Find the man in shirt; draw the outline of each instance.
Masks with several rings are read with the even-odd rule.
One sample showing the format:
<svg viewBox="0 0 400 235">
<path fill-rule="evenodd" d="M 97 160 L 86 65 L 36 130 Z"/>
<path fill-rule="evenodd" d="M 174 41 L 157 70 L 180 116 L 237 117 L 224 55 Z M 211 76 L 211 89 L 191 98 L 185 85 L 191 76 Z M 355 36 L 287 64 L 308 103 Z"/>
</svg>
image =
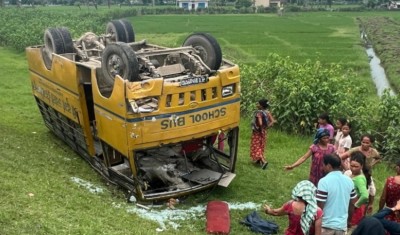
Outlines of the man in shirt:
<svg viewBox="0 0 400 235">
<path fill-rule="evenodd" d="M 349 177 L 342 174 L 341 169 L 341 159 L 336 154 L 328 154 L 323 156 L 323 165 L 326 176 L 319 181 L 317 189 L 317 202 L 319 207 L 323 210 L 324 214 L 322 220 L 322 235 L 345 235 L 348 225 L 349 218 L 351 218 L 354 208 L 354 204 L 357 200 L 353 182 Z"/>
</svg>

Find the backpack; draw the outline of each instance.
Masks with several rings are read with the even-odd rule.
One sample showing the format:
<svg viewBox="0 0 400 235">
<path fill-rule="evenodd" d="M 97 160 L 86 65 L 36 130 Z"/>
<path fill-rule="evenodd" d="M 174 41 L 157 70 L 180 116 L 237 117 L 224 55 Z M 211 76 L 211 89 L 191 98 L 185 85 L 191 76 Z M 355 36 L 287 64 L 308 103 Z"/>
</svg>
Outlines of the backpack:
<svg viewBox="0 0 400 235">
<path fill-rule="evenodd" d="M 257 119 L 256 118 L 258 113 L 261 113 L 262 119 L 262 125 L 263 127 L 267 127 L 269 122 L 268 115 L 267 116 L 267 111 L 259 110 L 255 112 L 252 123 L 252 130 L 255 131 L 253 130 L 257 131 L 261 131 L 261 128 L 255 123 L 257 123 Z"/>
</svg>

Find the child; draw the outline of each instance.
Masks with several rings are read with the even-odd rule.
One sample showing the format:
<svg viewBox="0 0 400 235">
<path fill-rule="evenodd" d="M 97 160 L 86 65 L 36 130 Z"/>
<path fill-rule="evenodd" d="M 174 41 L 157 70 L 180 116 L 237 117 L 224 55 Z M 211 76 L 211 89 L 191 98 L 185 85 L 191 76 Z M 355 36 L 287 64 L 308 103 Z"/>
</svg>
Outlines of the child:
<svg viewBox="0 0 400 235">
<path fill-rule="evenodd" d="M 319 115 L 318 120 L 318 129 L 323 128 L 328 130 L 330 135 L 330 139 L 329 137 L 331 143 L 334 143 L 334 128 L 329 116 L 327 113 L 322 113 L 324 114 Z"/>
<path fill-rule="evenodd" d="M 352 144 L 352 139 L 349 133 L 350 133 L 351 129 L 351 124 L 349 123 L 345 123 L 342 127 L 341 131 L 342 133 L 340 137 L 339 138 L 337 148 L 337 154 L 339 155 L 343 153 L 348 151 L 351 148 Z M 349 170 L 350 168 L 350 163 L 349 158 L 342 160 L 342 166 L 344 170 Z"/>
<path fill-rule="evenodd" d="M 261 164 L 262 169 L 266 169 L 268 162 L 264 157 L 264 153 L 267 140 L 267 128 L 272 126 L 276 122 L 271 113 L 267 110 L 270 106 L 267 99 L 261 99 L 257 104 L 257 109 L 258 109 L 255 113 L 253 117 L 252 124 L 252 132 L 250 150 L 250 156 L 254 162 Z"/>
<path fill-rule="evenodd" d="M 334 143 L 337 150 L 338 148 L 338 143 L 339 139 L 342 134 L 342 130 L 341 132 L 342 127 L 346 122 L 347 124 L 347 119 L 345 118 L 339 118 L 338 120 L 337 118 L 336 125 L 336 130 L 335 141 Z"/>
</svg>

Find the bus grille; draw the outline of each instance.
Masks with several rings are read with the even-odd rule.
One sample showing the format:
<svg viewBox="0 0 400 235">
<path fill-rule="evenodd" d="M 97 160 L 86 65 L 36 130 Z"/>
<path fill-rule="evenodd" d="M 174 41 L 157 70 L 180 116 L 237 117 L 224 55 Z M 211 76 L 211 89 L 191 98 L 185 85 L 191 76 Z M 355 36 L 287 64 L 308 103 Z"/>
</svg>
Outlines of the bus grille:
<svg viewBox="0 0 400 235">
<path fill-rule="evenodd" d="M 218 92 L 217 87 L 212 87 L 210 88 L 202 89 L 173 94 L 169 94 L 166 96 L 165 103 L 165 107 L 174 107 L 179 106 L 190 105 L 188 104 L 195 101 L 199 102 L 202 102 L 212 100 L 217 98 L 221 95 Z"/>
</svg>

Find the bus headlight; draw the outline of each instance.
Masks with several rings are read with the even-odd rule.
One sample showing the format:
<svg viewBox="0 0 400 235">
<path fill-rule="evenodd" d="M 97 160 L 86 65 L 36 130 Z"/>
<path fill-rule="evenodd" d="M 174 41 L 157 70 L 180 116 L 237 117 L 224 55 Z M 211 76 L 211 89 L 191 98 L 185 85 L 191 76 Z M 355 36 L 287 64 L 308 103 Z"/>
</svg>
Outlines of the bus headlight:
<svg viewBox="0 0 400 235">
<path fill-rule="evenodd" d="M 230 84 L 232 85 L 224 86 L 222 89 L 222 97 L 225 97 L 233 95 L 234 91 L 234 84 Z"/>
<path fill-rule="evenodd" d="M 129 100 L 130 107 L 132 112 L 135 113 L 149 113 L 154 111 L 158 109 L 158 99 L 154 97 L 150 97 L 152 98 L 146 98 L 135 100 Z"/>
</svg>

